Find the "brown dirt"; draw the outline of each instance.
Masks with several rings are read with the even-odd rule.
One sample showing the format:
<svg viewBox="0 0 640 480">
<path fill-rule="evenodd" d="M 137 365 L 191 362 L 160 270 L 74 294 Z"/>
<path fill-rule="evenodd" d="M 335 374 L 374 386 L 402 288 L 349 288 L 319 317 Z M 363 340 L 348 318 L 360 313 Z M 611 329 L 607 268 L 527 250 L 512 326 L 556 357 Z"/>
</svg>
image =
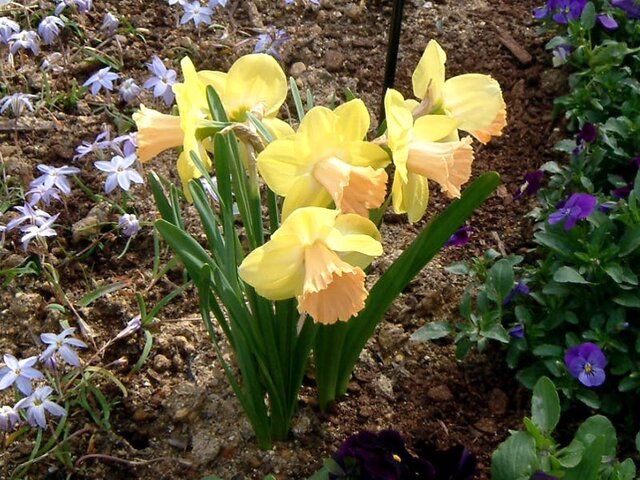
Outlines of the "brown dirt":
<svg viewBox="0 0 640 480">
<path fill-rule="evenodd" d="M 446 273 L 442 266 L 476 255 L 491 247 L 517 253 L 527 246 L 530 226 L 522 217 L 531 205 L 512 201 L 512 195 L 524 173 L 547 161 L 556 132 L 551 117 L 551 99 L 557 92 L 559 80 L 548 72 L 547 56 L 530 18 L 533 0 L 472 0 L 424 2 L 407 1 L 395 88 L 409 94 L 411 74 L 429 38 L 436 38 L 448 54 L 448 76 L 472 72 L 489 73 L 500 81 L 508 107 L 509 125 L 502 137 L 477 150 L 474 173 L 496 170 L 502 174 L 503 184 L 471 220 L 472 240 L 464 249 L 445 249 L 410 285 L 394 305 L 360 359 L 347 395 L 323 415 L 315 403 L 312 377 L 305 380 L 291 442 L 277 444 L 272 451 L 260 452 L 224 377 L 197 313 L 195 293 L 190 290 L 166 307 L 152 328 L 155 340 L 151 356 L 140 373 L 128 374 L 145 344 L 141 336 L 131 337 L 108 350 L 101 362 L 106 365 L 123 357 L 127 362 L 111 368 L 124 382 L 130 394 L 113 405 L 112 432 L 95 431 L 78 437 L 72 445 L 75 459 L 92 452 L 122 459 L 88 458 L 77 466 L 72 478 L 115 478 L 196 479 L 211 473 L 226 479 L 260 478 L 271 472 L 280 479 L 303 478 L 316 470 L 347 436 L 362 429 L 393 428 L 403 433 L 414 451 L 429 446 L 445 448 L 461 442 L 479 457 L 481 478 L 489 478 L 490 455 L 512 428 L 518 428 L 528 405 L 528 393 L 520 390 L 497 350 L 456 362 L 450 343 L 413 344 L 407 341 L 408 335 L 427 320 L 456 319 L 457 302 L 465 280 Z M 123 58 L 126 74 L 141 83 L 147 76 L 144 64 L 153 53 L 170 60 L 189 53 L 198 68 L 226 70 L 239 55 L 250 52 L 254 44 L 249 36 L 271 25 L 285 29 L 291 40 L 281 50 L 285 72 L 296 64 L 298 85 L 313 89 L 317 104 L 327 104 L 334 94 L 340 99 L 346 86 L 367 103 L 375 120 L 381 96 L 386 40 L 391 1 L 371 0 L 362 5 L 341 0 L 323 0 L 321 9 L 294 7 L 284 9 L 279 1 L 237 1 L 216 19 L 222 28 L 196 34 L 191 27 L 176 28 L 176 10 L 159 1 L 125 0 L 100 3 L 84 21 L 90 37 L 106 11 L 118 12 L 143 33 L 146 42 L 128 33 L 104 46 L 105 53 Z M 150 306 L 179 285 L 182 277 L 177 269 L 151 286 L 153 251 L 151 228 L 147 227 L 122 259 L 117 258 L 125 242 L 106 232 L 92 254 L 80 260 L 64 261 L 65 252 L 76 252 L 90 243 L 71 244 L 69 228 L 52 250 L 64 290 L 73 302 L 96 286 L 123 280 L 128 286 L 100 299 L 80 312 L 95 331 L 97 345 L 107 340 L 136 314 L 135 292 L 141 292 Z M 79 141 L 92 140 L 110 116 L 87 96 L 68 112 L 55 109 L 41 117 L 55 122 L 54 131 L 29 131 L 5 135 L 0 148 L 11 182 L 29 182 L 38 163 L 68 164 Z M 22 277 L 0 293 L 0 352 L 37 354 L 38 334 L 56 329 L 60 314 L 45 307 L 58 299 L 44 278 Z M 407 226 L 401 218 L 389 214 L 383 232 L 387 256 L 375 265 L 380 270 L 406 246 L 421 225 Z M 79 192 L 66 206 L 59 223 L 69 225 L 85 217 L 93 204 Z M 499 42 L 494 26 L 508 30 L 534 60 L 525 67 Z M 157 215 L 145 186 L 133 189 L 137 212 L 144 221 L 151 222 Z M 32 468 L 33 478 L 65 478 L 63 467 L 50 457 Z M 75 77 L 81 83 L 96 66 L 75 64 L 70 75 L 57 78 L 55 87 L 63 91 Z M 37 65 L 29 66 L 24 73 L 9 78 L 15 85 L 38 86 Z M 167 152 L 148 166 L 171 176 L 174 156 Z M 85 164 L 82 178 L 97 192 L 102 179 Z M 441 210 L 448 202 L 433 189 L 430 212 Z M 11 237 L 2 264 L 22 253 Z M 76 430 L 91 422 L 80 410 L 70 418 Z M 30 449 L 27 441 L 7 453 L 10 462 Z M 105 393 L 116 399 L 118 391 L 105 384 Z"/>
</svg>

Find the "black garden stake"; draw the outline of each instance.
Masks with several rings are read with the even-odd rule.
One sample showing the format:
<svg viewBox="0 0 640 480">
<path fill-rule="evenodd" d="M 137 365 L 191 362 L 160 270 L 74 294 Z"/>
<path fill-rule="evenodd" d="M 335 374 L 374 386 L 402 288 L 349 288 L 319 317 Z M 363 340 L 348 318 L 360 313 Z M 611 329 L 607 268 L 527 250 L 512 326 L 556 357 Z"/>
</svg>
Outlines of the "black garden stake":
<svg viewBox="0 0 640 480">
<path fill-rule="evenodd" d="M 380 110 L 380 119 L 384 118 L 384 96 L 387 89 L 393 87 L 394 84 L 400 38 L 401 28 L 403 16 L 404 0 L 394 0 L 391 21 L 389 31 L 385 70 L 381 105 Z"/>
</svg>

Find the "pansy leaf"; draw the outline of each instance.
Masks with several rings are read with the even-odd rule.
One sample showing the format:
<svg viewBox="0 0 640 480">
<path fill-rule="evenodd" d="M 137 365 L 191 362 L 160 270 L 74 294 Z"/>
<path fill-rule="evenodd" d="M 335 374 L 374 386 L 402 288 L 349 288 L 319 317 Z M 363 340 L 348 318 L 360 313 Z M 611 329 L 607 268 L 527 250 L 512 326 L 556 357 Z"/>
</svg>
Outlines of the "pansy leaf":
<svg viewBox="0 0 640 480">
<path fill-rule="evenodd" d="M 421 327 L 412 334 L 410 338 L 412 341 L 421 342 L 443 338 L 451 334 L 453 330 L 450 324 L 444 321 L 439 321 L 435 322 L 431 322 Z"/>
<path fill-rule="evenodd" d="M 563 283 L 572 283 L 585 284 L 589 284 L 592 282 L 587 281 L 580 273 L 571 267 L 565 266 L 561 267 L 554 273 L 553 278 L 556 282 Z"/>
<path fill-rule="evenodd" d="M 559 397 L 553 382 L 547 377 L 541 377 L 534 387 L 531 408 L 532 420 L 540 429 L 544 433 L 549 434 L 553 432 L 560 418 L 560 406 Z"/>
</svg>

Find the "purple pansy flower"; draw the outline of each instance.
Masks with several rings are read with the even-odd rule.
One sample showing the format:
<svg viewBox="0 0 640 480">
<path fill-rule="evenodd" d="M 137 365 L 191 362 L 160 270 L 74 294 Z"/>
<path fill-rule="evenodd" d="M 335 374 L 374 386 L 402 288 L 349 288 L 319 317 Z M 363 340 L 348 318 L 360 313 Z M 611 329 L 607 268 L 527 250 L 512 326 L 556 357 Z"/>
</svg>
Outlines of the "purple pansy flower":
<svg viewBox="0 0 640 480">
<path fill-rule="evenodd" d="M 60 334 L 48 333 L 40 334 L 41 341 L 48 346 L 39 358 L 42 363 L 57 354 L 68 364 L 75 367 L 80 367 L 80 360 L 73 347 L 78 348 L 85 348 L 88 346 L 82 341 L 72 337 L 67 339 L 76 329 L 72 327 L 63 330 Z"/>
<path fill-rule="evenodd" d="M 31 394 L 32 389 L 30 380 L 43 378 L 43 374 L 32 366 L 37 362 L 37 357 L 33 356 L 25 359 L 19 360 L 11 354 L 4 354 L 4 359 L 5 367 L 0 369 L 0 390 L 3 390 L 15 384 L 19 391 L 25 395 Z"/>
<path fill-rule="evenodd" d="M 552 52 L 552 63 L 554 67 L 558 67 L 567 63 L 570 54 L 572 50 L 571 46 L 566 44 L 562 44 L 555 47 Z"/>
<path fill-rule="evenodd" d="M 457 246 L 464 246 L 469 241 L 470 235 L 469 236 L 470 231 L 469 227 L 465 226 L 460 228 L 445 242 L 444 247 Z"/>
<path fill-rule="evenodd" d="M 582 127 L 580 131 L 576 137 L 576 143 L 591 143 L 595 141 L 597 137 L 597 132 L 596 128 L 594 124 L 590 122 L 586 122 Z"/>
<path fill-rule="evenodd" d="M 588 0 L 547 0 L 546 4 L 542 7 L 534 8 L 533 15 L 535 18 L 540 20 L 548 18 L 550 15 L 554 22 L 561 24 L 565 24 L 572 20 L 577 19 L 581 14 Z"/>
<path fill-rule="evenodd" d="M 610 4 L 615 7 L 624 11 L 629 19 L 637 20 L 640 19 L 640 3 L 636 0 L 610 0 Z"/>
<path fill-rule="evenodd" d="M 525 335 L 525 328 L 523 324 L 519 323 L 511 327 L 508 331 L 508 335 L 516 339 L 523 339 Z"/>
<path fill-rule="evenodd" d="M 524 177 L 522 185 L 518 189 L 513 196 L 515 200 L 519 199 L 523 195 L 528 195 L 532 196 L 537 193 L 541 186 L 543 176 L 544 172 L 541 170 L 537 170 L 532 172 L 527 172 Z"/>
<path fill-rule="evenodd" d="M 511 290 L 506 296 L 501 304 L 505 305 L 509 304 L 515 296 L 520 295 L 529 295 L 529 289 L 527 285 L 523 282 L 519 281 Z"/>
<path fill-rule="evenodd" d="M 612 197 L 616 199 L 626 198 L 630 193 L 633 189 L 633 184 L 630 183 L 614 189 L 611 192 Z"/>
<path fill-rule="evenodd" d="M 554 476 L 549 475 L 542 471 L 537 471 L 531 476 L 530 480 L 558 480 L 558 478 Z"/>
<path fill-rule="evenodd" d="M 599 14 L 596 18 L 599 24 L 605 29 L 610 31 L 614 30 L 618 28 L 618 24 L 614 18 L 607 14 Z"/>
<path fill-rule="evenodd" d="M 564 359 L 565 364 L 570 374 L 584 385 L 588 387 L 596 387 L 603 384 L 606 376 L 604 370 L 607 363 L 606 357 L 600 348 L 595 344 L 590 342 L 586 342 L 568 349 L 565 354 Z"/>
<path fill-rule="evenodd" d="M 587 218 L 593 211 L 596 205 L 597 201 L 595 197 L 591 195 L 582 193 L 573 193 L 566 202 L 561 202 L 557 211 L 551 214 L 548 219 L 549 224 L 556 224 L 560 222 L 564 222 L 564 229 L 569 230 L 573 228 L 578 220 Z"/>
<path fill-rule="evenodd" d="M 31 426 L 38 426 L 43 429 L 46 428 L 46 423 L 45 410 L 51 414 L 58 417 L 66 415 L 66 410 L 59 405 L 48 399 L 54 389 L 48 386 L 38 387 L 29 397 L 21 399 L 15 406 L 16 409 L 26 409 L 27 420 Z"/>
</svg>

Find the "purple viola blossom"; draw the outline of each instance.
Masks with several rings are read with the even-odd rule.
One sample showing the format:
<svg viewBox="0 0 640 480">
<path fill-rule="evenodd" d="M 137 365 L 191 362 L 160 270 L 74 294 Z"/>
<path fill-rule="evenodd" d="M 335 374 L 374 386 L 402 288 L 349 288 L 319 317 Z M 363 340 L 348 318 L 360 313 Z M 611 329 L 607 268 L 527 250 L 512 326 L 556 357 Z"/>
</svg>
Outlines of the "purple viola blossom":
<svg viewBox="0 0 640 480">
<path fill-rule="evenodd" d="M 25 252 L 26 251 L 30 242 L 35 238 L 50 237 L 57 235 L 56 231 L 50 226 L 56 221 L 60 214 L 56 214 L 48 219 L 43 223 L 39 225 L 31 225 L 21 228 L 21 231 L 25 234 L 21 237 L 22 247 Z"/>
<path fill-rule="evenodd" d="M 131 167 L 136 160 L 136 155 L 132 154 L 124 158 L 118 155 L 114 156 L 109 162 L 103 161 L 98 161 L 94 163 L 95 167 L 100 170 L 109 173 L 105 182 L 105 191 L 107 194 L 114 190 L 118 186 L 124 190 L 128 191 L 132 182 L 135 183 L 145 183 L 139 173 Z"/>
<path fill-rule="evenodd" d="M 74 348 L 85 348 L 88 346 L 82 341 L 73 337 L 67 338 L 74 333 L 75 328 L 71 327 L 63 330 L 60 334 L 46 333 L 40 335 L 41 341 L 48 346 L 43 353 L 39 356 L 40 361 L 44 363 L 47 359 L 52 357 L 57 354 L 68 364 L 74 367 L 80 367 L 80 360 Z"/>
<path fill-rule="evenodd" d="M 26 193 L 27 198 L 28 196 L 28 204 L 32 206 L 40 202 L 48 206 L 52 200 L 61 200 L 59 194 L 60 192 L 55 186 L 47 187 L 43 184 L 31 187 Z"/>
<path fill-rule="evenodd" d="M 565 364 L 570 374 L 584 385 L 588 387 L 596 387 L 603 384 L 606 377 L 604 369 L 607 363 L 606 357 L 600 348 L 595 344 L 590 342 L 586 342 L 570 348 L 565 352 L 564 359 Z"/>
<path fill-rule="evenodd" d="M 634 20 L 640 20 L 640 3 L 636 0 L 610 0 L 610 4 L 614 7 L 623 10 L 628 18 Z"/>
<path fill-rule="evenodd" d="M 14 117 L 17 118 L 21 116 L 25 108 L 32 112 L 33 112 L 34 108 L 30 100 L 38 97 L 36 96 L 38 95 L 21 93 L 15 93 L 10 95 L 7 95 L 0 100 L 0 114 L 4 114 L 7 109 L 10 109 Z"/>
<path fill-rule="evenodd" d="M 9 38 L 10 44 L 10 52 L 13 56 L 19 49 L 29 49 L 36 56 L 40 50 L 40 38 L 35 31 L 25 31 L 27 30 L 12 34 Z"/>
<path fill-rule="evenodd" d="M 124 236 L 129 237 L 135 236 L 139 232 L 140 228 L 139 222 L 137 218 L 134 214 L 124 214 L 120 216 L 118 222 L 118 226 L 121 230 Z"/>
<path fill-rule="evenodd" d="M 576 136 L 576 143 L 592 143 L 596 140 L 597 136 L 597 132 L 596 128 L 594 124 L 590 122 L 586 122 Z"/>
<path fill-rule="evenodd" d="M 119 92 L 120 96 L 125 103 L 129 103 L 135 99 L 139 95 L 142 90 L 140 86 L 136 83 L 134 79 L 130 78 L 122 82 L 119 88 Z"/>
<path fill-rule="evenodd" d="M 538 170 L 531 172 L 527 172 L 524 177 L 523 182 L 519 187 L 517 191 L 514 193 L 513 198 L 516 200 L 520 199 L 522 195 L 527 195 L 532 196 L 536 194 L 541 187 L 543 177 L 544 173 L 542 170 Z"/>
<path fill-rule="evenodd" d="M 552 63 L 554 67 L 558 67 L 567 63 L 570 53 L 571 55 L 572 48 L 570 45 L 562 44 L 564 45 L 559 45 L 554 48 L 552 52 Z"/>
<path fill-rule="evenodd" d="M 445 242 L 444 247 L 457 246 L 463 246 L 468 243 L 470 235 L 470 230 L 468 226 L 464 226 L 460 228 Z"/>
<path fill-rule="evenodd" d="M 196 0 L 191 3 L 186 3 L 183 5 L 184 13 L 180 20 L 180 24 L 185 24 L 192 20 L 196 27 L 201 23 L 208 25 L 211 23 L 211 15 L 213 14 L 213 10 L 207 6 L 202 5 L 199 0 Z"/>
<path fill-rule="evenodd" d="M 106 32 L 107 36 L 112 36 L 115 31 L 119 25 L 120 22 L 119 19 L 109 12 L 104 15 L 102 24 L 99 30 Z"/>
<path fill-rule="evenodd" d="M 545 473 L 545 472 L 541 471 L 537 471 L 531 476 L 530 480 L 560 480 L 556 477 Z"/>
<path fill-rule="evenodd" d="M 86 141 L 82 141 L 80 145 L 75 148 L 76 154 L 73 158 L 73 162 L 74 161 L 78 160 L 91 153 L 109 148 L 112 142 L 109 139 L 110 132 L 106 130 L 97 135 L 94 141 L 90 143 Z"/>
<path fill-rule="evenodd" d="M 95 96 L 99 92 L 101 88 L 103 88 L 108 91 L 113 90 L 113 82 L 119 78 L 119 74 L 111 71 L 111 67 L 104 67 L 90 77 L 84 82 L 82 86 L 86 87 L 90 87 L 91 94 Z"/>
<path fill-rule="evenodd" d="M 271 31 L 260 34 L 257 38 L 258 40 L 254 48 L 253 53 L 265 53 L 270 55 L 279 60 L 281 59 L 278 49 L 286 42 L 290 39 L 283 28 L 276 31 Z"/>
<path fill-rule="evenodd" d="M 407 450 L 403 440 L 399 433 L 392 430 L 385 430 L 377 433 L 366 431 L 353 435 L 346 439 L 332 457 L 335 462 L 339 464 L 350 478 L 399 480 L 405 478 L 436 479 L 435 467 L 428 461 L 411 455 Z"/>
<path fill-rule="evenodd" d="M 31 225 L 40 225 L 46 222 L 52 216 L 39 208 L 35 208 L 30 204 L 25 202 L 24 206 L 17 206 L 13 208 L 20 212 L 20 215 L 9 222 L 6 226 L 6 231 L 9 231 L 18 226 L 26 222 Z"/>
<path fill-rule="evenodd" d="M 0 17 L 0 42 L 4 44 L 8 44 L 10 39 L 11 35 L 20 31 L 20 27 L 18 23 L 11 19 L 7 17 Z"/>
<path fill-rule="evenodd" d="M 152 76 L 144 82 L 143 87 L 147 89 L 153 89 L 153 97 L 162 97 L 164 103 L 168 106 L 172 104 L 174 100 L 174 95 L 172 88 L 176 81 L 176 71 L 172 69 L 167 69 L 159 57 L 153 55 L 151 62 L 146 64 L 147 67 Z"/>
<path fill-rule="evenodd" d="M 522 323 L 518 323 L 510 328 L 507 333 L 511 337 L 517 339 L 523 339 L 525 336 L 525 328 L 523 324 Z"/>
<path fill-rule="evenodd" d="M 596 18 L 598 22 L 603 28 L 607 30 L 612 31 L 618 28 L 618 24 L 614 18 L 607 14 L 599 14 Z"/>
<path fill-rule="evenodd" d="M 75 175 L 80 173 L 80 168 L 63 165 L 62 167 L 52 167 L 44 164 L 40 164 L 36 168 L 44 173 L 35 179 L 30 183 L 30 187 L 41 185 L 43 185 L 48 188 L 55 186 L 65 195 L 68 195 L 72 192 L 66 175 Z"/>
<path fill-rule="evenodd" d="M 501 304 L 505 305 L 509 304 L 517 295 L 528 295 L 530 290 L 527 285 L 523 281 L 519 281 L 511 290 L 506 296 Z"/>
<path fill-rule="evenodd" d="M 596 205 L 597 201 L 595 197 L 591 195 L 582 193 L 575 193 L 570 196 L 568 200 L 559 206 L 558 210 L 550 215 L 548 219 L 548 223 L 553 225 L 564 221 L 564 229 L 569 230 L 573 228 L 578 220 L 587 218 L 593 211 Z"/>
<path fill-rule="evenodd" d="M 51 45 L 58 37 L 60 33 L 60 27 L 64 27 L 64 23 L 59 17 L 55 16 L 47 16 L 39 23 L 38 28 L 38 33 L 42 39 L 45 45 Z"/>
<path fill-rule="evenodd" d="M 557 0 L 554 13 L 552 16 L 553 21 L 560 24 L 566 24 L 570 21 L 579 18 L 588 0 Z"/>
<path fill-rule="evenodd" d="M 612 197 L 616 199 L 626 198 L 630 193 L 633 189 L 633 184 L 630 183 L 617 188 L 611 191 L 611 193 Z"/>
<path fill-rule="evenodd" d="M 8 432 L 14 429 L 14 427 L 18 424 L 20 420 L 19 415 L 15 407 L 5 405 L 0 407 L 0 431 Z"/>
<path fill-rule="evenodd" d="M 25 395 L 30 395 L 32 391 L 31 380 L 43 378 L 43 374 L 32 366 L 37 362 L 37 357 L 33 356 L 25 359 L 19 360 L 11 354 L 5 354 L 3 358 L 6 366 L 0 369 L 0 390 L 3 390 L 15 384 L 19 391 Z"/>
<path fill-rule="evenodd" d="M 19 401 L 15 406 L 16 409 L 26 409 L 27 420 L 31 426 L 38 426 L 43 429 L 46 428 L 46 421 L 45 410 L 57 417 L 66 416 L 66 410 L 59 405 L 48 399 L 53 390 L 50 386 L 44 386 L 38 388 L 29 396 Z"/>
</svg>

